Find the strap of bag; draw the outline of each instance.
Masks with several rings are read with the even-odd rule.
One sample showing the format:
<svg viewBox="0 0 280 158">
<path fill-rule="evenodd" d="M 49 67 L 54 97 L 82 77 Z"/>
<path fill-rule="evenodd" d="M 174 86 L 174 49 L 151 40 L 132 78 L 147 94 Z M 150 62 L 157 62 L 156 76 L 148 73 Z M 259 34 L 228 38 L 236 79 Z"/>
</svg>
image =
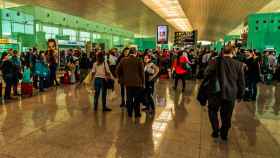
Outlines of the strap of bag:
<svg viewBox="0 0 280 158">
<path fill-rule="evenodd" d="M 110 73 L 108 72 L 106 66 L 104 61 L 104 65 L 103 63 L 105 72 L 106 77 L 110 77 Z"/>
</svg>

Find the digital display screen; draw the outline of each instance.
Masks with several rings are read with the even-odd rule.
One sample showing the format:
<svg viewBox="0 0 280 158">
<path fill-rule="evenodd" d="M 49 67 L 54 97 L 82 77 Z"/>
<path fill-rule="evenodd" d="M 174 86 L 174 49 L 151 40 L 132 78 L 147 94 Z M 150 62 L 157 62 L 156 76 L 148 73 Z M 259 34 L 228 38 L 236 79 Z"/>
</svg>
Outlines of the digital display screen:
<svg viewBox="0 0 280 158">
<path fill-rule="evenodd" d="M 157 43 L 160 44 L 168 44 L 168 26 L 166 25 L 160 25 L 158 26 L 157 27 Z"/>
</svg>

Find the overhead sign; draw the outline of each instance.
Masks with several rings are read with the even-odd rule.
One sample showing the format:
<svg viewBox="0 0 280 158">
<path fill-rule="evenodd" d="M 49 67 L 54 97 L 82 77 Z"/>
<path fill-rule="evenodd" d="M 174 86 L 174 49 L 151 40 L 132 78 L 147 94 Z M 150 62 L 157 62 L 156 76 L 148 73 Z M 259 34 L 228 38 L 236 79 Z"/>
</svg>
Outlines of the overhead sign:
<svg viewBox="0 0 280 158">
<path fill-rule="evenodd" d="M 195 29 L 194 31 L 186 32 L 175 32 L 174 43 L 174 44 L 179 46 L 190 45 L 195 45 L 197 42 L 197 32 Z"/>
<path fill-rule="evenodd" d="M 77 46 L 85 46 L 85 43 L 84 42 L 76 41 L 72 41 L 62 40 L 58 40 L 58 45 L 62 45 Z"/>
<path fill-rule="evenodd" d="M 168 44 L 168 26 L 166 25 L 160 25 L 158 26 L 157 27 L 157 43 L 160 44 Z"/>
<path fill-rule="evenodd" d="M 3 38 L 0 38 L 0 44 L 8 44 L 17 43 L 15 40 Z"/>
</svg>

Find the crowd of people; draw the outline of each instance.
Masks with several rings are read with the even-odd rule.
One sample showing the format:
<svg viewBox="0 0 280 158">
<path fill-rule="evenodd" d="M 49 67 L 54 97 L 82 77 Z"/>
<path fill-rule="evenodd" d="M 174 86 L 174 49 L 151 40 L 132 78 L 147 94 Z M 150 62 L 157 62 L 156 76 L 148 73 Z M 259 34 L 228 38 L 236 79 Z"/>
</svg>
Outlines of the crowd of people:
<svg viewBox="0 0 280 158">
<path fill-rule="evenodd" d="M 86 78 L 90 77 L 94 86 L 94 101 L 93 103 L 94 111 L 98 111 L 98 101 L 101 94 L 102 106 L 104 112 L 111 111 L 107 102 L 107 92 L 109 89 L 114 90 L 115 86 L 119 85 L 121 92 L 121 99 L 120 108 L 127 108 L 128 116 L 137 118 L 141 117 L 141 110 L 149 113 L 154 116 L 156 108 L 154 100 L 154 92 L 155 84 L 158 79 L 174 79 L 174 84 L 173 89 L 177 90 L 179 81 L 183 82 L 181 91 L 184 92 L 186 87 L 186 80 L 193 79 L 203 79 L 199 90 L 198 99 L 202 105 L 208 104 L 209 119 L 213 128 L 213 137 L 217 137 L 221 135 L 222 139 L 226 140 L 231 124 L 231 117 L 235 104 L 235 100 L 255 101 L 257 96 L 257 84 L 260 82 L 271 84 L 273 80 L 280 80 L 280 57 L 277 58 L 275 52 L 269 52 L 259 53 L 255 50 L 243 50 L 231 45 L 229 45 L 219 52 L 214 50 L 202 49 L 197 50 L 189 49 L 174 49 L 170 50 L 164 49 L 148 49 L 142 52 L 134 48 L 125 48 L 120 52 L 116 47 L 107 52 L 99 48 L 95 48 L 89 54 L 82 51 L 70 49 L 61 54 L 59 59 L 57 52 L 51 50 L 45 51 L 39 51 L 35 48 L 29 50 L 20 54 L 15 50 L 10 49 L 9 51 L 2 54 L 0 67 L 1 69 L 0 81 L 1 90 L 4 84 L 5 88 L 4 100 L 8 100 L 12 98 L 11 96 L 25 95 L 32 96 L 34 88 L 42 92 L 50 87 L 68 84 L 82 84 Z M 220 128 L 217 114 L 220 109 L 222 126 Z M 0 91 L 0 95 L 2 99 L 2 91 Z M 141 108 L 141 104 L 145 107 Z"/>
</svg>

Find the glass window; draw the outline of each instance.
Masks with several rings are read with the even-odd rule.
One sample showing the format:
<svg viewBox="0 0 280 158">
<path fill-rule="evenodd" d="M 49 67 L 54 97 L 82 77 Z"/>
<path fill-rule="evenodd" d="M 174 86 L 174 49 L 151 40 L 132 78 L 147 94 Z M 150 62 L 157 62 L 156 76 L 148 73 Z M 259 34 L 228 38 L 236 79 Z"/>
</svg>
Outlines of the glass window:
<svg viewBox="0 0 280 158">
<path fill-rule="evenodd" d="M 80 41 L 90 41 L 90 33 L 88 32 L 80 32 Z"/>
<path fill-rule="evenodd" d="M 18 23 L 13 23 L 13 32 L 24 33 L 24 24 Z"/>
<path fill-rule="evenodd" d="M 101 39 L 101 35 L 98 33 L 93 33 L 93 40 L 97 39 Z"/>
<path fill-rule="evenodd" d="M 70 40 L 75 41 L 76 41 L 76 31 L 71 29 L 63 29 L 63 35 L 67 35 L 70 36 Z"/>
<path fill-rule="evenodd" d="M 59 29 L 55 27 L 45 26 L 43 26 L 43 32 L 47 33 L 46 34 L 46 39 L 55 38 L 55 36 L 59 34 Z"/>
<path fill-rule="evenodd" d="M 115 45 L 119 45 L 120 43 L 120 37 L 116 36 L 113 36 L 113 44 Z"/>
<path fill-rule="evenodd" d="M 38 24 L 36 24 L 36 32 L 39 32 L 40 30 L 40 25 Z"/>
<path fill-rule="evenodd" d="M 33 25 L 25 25 L 25 33 L 30 34 L 34 34 L 34 32 Z"/>
<path fill-rule="evenodd" d="M 2 30 L 3 36 L 7 36 L 11 35 L 11 22 L 6 20 L 3 20 L 2 23 Z"/>
</svg>

